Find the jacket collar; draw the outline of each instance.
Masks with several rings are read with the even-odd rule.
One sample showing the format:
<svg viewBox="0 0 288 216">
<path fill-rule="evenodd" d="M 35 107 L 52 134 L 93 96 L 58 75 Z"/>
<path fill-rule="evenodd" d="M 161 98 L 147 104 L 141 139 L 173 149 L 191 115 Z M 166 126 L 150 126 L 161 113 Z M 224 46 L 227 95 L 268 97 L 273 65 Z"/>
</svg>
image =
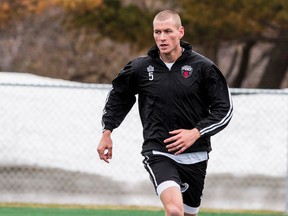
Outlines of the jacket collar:
<svg viewBox="0 0 288 216">
<path fill-rule="evenodd" d="M 157 46 L 158 45 L 154 45 L 148 52 L 148 55 L 152 58 L 154 59 L 159 57 L 159 50 Z M 188 52 L 192 51 L 192 47 L 190 43 L 189 45 L 189 43 L 184 41 L 180 41 L 181 48 L 182 47 L 186 50 L 183 52 L 190 51 Z"/>
</svg>

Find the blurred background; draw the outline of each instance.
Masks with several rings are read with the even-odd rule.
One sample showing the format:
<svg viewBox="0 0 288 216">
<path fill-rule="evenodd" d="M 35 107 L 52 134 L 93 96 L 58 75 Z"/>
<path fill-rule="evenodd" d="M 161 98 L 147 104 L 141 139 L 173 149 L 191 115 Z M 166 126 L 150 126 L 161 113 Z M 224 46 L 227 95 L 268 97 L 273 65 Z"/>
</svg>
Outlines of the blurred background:
<svg viewBox="0 0 288 216">
<path fill-rule="evenodd" d="M 92 83 L 110 83 L 123 65 L 136 56 L 146 54 L 148 48 L 153 45 L 152 28 L 151 22 L 155 14 L 162 9 L 175 9 L 180 13 L 185 29 L 185 40 L 191 43 L 195 50 L 209 57 L 220 67 L 227 79 L 230 87 L 237 88 L 288 88 L 288 75 L 287 71 L 288 63 L 288 2 L 284 0 L 220 0 L 216 1 L 210 0 L 197 1 L 191 0 L 90 0 L 0 0 L 0 71 L 28 72 L 39 75 L 76 81 Z"/>
<path fill-rule="evenodd" d="M 288 118 L 288 1 L 280 0 L 144 0 L 0 0 L 0 175 L 0 203 L 56 203 L 60 204 L 161 206 L 141 162 L 142 131 L 136 105 L 119 128 L 114 133 L 114 160 L 108 165 L 99 160 L 96 150 L 101 134 L 101 116 L 106 96 L 110 88 L 111 81 L 128 61 L 140 55 L 145 55 L 148 49 L 153 46 L 152 21 L 156 13 L 163 9 L 174 9 L 181 15 L 185 31 L 185 40 L 192 44 L 194 50 L 212 59 L 222 71 L 232 91 L 235 115 L 227 129 L 213 137 L 213 150 L 210 155 L 209 167 L 203 201 L 203 208 L 218 209 L 288 211 L 288 178 L 287 174 Z"/>
</svg>

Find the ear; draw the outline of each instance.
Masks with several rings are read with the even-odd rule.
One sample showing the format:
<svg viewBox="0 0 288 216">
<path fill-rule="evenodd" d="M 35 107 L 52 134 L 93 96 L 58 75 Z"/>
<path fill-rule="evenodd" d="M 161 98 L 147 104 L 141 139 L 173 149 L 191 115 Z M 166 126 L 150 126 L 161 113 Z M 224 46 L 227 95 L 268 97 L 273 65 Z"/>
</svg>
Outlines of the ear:
<svg viewBox="0 0 288 216">
<path fill-rule="evenodd" d="M 180 39 L 184 36 L 185 30 L 184 32 L 184 27 L 182 26 L 180 27 L 179 28 L 179 37 Z"/>
</svg>

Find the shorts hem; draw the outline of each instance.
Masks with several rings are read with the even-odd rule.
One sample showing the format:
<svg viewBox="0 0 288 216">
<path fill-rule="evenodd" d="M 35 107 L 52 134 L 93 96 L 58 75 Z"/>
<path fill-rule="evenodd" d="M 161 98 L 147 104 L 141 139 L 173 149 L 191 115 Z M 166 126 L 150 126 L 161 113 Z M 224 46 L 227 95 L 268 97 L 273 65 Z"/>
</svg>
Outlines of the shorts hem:
<svg viewBox="0 0 288 216">
<path fill-rule="evenodd" d="M 185 204 L 183 204 L 184 208 L 184 212 L 188 214 L 197 214 L 199 211 L 199 207 L 191 207 Z"/>
<path fill-rule="evenodd" d="M 188 214 L 197 214 L 199 211 L 199 207 L 191 207 L 187 205 L 183 204 L 184 208 L 184 212 Z"/>
<path fill-rule="evenodd" d="M 156 191 L 158 196 L 160 196 L 162 192 L 166 189 L 170 187 L 174 187 L 172 186 L 179 188 L 180 191 L 180 188 L 179 183 L 178 185 L 175 181 L 169 180 L 167 181 L 165 181 L 158 185 Z"/>
</svg>

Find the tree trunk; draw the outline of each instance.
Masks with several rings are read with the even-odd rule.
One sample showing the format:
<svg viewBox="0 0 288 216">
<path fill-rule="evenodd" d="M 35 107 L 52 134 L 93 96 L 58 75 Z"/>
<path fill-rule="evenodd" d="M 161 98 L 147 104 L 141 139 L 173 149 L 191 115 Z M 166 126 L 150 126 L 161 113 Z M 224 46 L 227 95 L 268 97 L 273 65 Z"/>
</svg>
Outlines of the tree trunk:
<svg viewBox="0 0 288 216">
<path fill-rule="evenodd" d="M 285 38 L 282 33 L 281 39 L 278 40 L 271 52 L 270 57 L 270 58 L 263 74 L 259 83 L 257 87 L 260 88 L 269 88 L 273 89 L 280 88 L 283 80 L 285 78 L 286 72 L 288 68 L 288 39 L 287 41 L 288 35 L 288 31 Z"/>
<path fill-rule="evenodd" d="M 253 46 L 255 45 L 256 41 L 252 40 L 251 41 L 247 41 L 243 49 L 241 57 L 241 61 L 239 66 L 239 70 L 236 76 L 232 82 L 231 83 L 231 87 L 238 88 L 240 88 L 245 78 L 247 73 L 247 69 L 249 65 L 250 53 Z"/>
<path fill-rule="evenodd" d="M 234 69 L 237 65 L 237 59 L 239 55 L 239 51 L 237 46 L 232 56 L 229 67 L 227 71 L 227 73 L 226 78 L 229 83 L 230 86 L 230 82 L 233 72 Z"/>
<path fill-rule="evenodd" d="M 218 45 L 205 44 L 200 47 L 198 47 L 197 51 L 203 55 L 208 58 L 212 61 L 217 65 L 218 63 L 218 58 L 217 58 L 219 47 Z"/>
</svg>

